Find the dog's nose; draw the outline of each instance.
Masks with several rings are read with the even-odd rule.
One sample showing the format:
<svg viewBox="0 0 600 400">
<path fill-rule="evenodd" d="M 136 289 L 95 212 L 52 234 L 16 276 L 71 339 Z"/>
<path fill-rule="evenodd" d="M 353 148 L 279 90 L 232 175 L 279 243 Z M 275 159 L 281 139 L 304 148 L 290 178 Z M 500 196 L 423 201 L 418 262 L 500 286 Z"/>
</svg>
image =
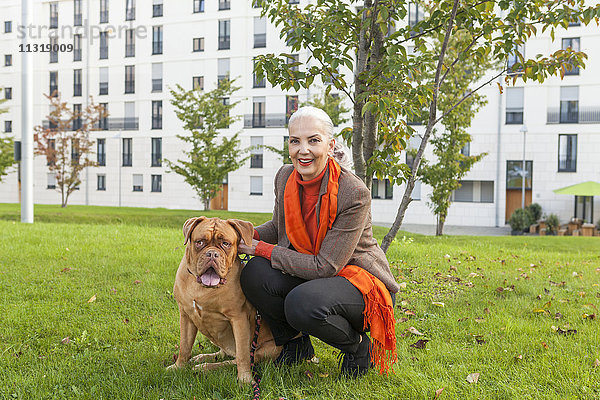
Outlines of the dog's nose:
<svg viewBox="0 0 600 400">
<path fill-rule="evenodd" d="M 218 252 L 215 250 L 208 250 L 206 253 L 206 257 L 208 257 L 210 259 L 217 259 L 219 256 Z"/>
</svg>

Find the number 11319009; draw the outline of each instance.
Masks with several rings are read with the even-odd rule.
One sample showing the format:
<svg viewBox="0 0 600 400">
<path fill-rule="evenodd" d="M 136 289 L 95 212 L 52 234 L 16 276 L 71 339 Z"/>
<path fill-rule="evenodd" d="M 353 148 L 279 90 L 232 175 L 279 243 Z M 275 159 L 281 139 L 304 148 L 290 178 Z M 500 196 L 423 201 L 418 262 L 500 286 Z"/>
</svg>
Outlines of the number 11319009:
<svg viewBox="0 0 600 400">
<path fill-rule="evenodd" d="M 74 48 L 73 44 L 25 44 L 27 45 L 19 44 L 19 52 L 72 52 Z"/>
</svg>

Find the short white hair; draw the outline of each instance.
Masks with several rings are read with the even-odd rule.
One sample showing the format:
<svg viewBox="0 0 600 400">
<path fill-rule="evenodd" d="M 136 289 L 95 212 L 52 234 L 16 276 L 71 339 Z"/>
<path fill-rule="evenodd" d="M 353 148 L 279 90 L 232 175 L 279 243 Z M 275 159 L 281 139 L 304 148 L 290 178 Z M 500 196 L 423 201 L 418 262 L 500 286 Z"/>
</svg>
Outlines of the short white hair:
<svg viewBox="0 0 600 400">
<path fill-rule="evenodd" d="M 321 122 L 323 127 L 324 132 L 329 140 L 334 140 L 335 144 L 332 155 L 337 162 L 343 167 L 347 169 L 352 169 L 352 162 L 348 152 L 343 144 L 335 139 L 333 132 L 333 123 L 329 115 L 322 109 L 312 106 L 304 106 L 295 111 L 290 118 L 288 124 L 288 132 L 294 123 L 304 117 L 311 117 Z"/>
</svg>

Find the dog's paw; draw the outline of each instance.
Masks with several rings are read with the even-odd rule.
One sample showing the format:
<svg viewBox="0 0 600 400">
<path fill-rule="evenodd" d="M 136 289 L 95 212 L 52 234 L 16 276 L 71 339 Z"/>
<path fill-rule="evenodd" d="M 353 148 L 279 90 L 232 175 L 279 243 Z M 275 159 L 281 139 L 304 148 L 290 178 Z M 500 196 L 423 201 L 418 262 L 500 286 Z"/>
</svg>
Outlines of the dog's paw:
<svg viewBox="0 0 600 400">
<path fill-rule="evenodd" d="M 248 373 L 238 373 L 238 384 L 241 386 L 247 385 L 251 385 L 254 381 L 252 377 L 251 373 L 247 372 Z"/>
</svg>

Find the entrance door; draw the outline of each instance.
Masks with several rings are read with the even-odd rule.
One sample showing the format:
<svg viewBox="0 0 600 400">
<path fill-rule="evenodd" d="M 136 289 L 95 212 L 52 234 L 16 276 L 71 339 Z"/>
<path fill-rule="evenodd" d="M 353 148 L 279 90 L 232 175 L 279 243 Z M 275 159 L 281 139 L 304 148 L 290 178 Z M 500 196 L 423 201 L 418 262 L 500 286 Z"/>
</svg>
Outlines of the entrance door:
<svg viewBox="0 0 600 400">
<path fill-rule="evenodd" d="M 522 198 L 522 178 L 525 174 L 525 206 L 526 206 L 532 203 L 532 179 L 533 161 L 526 161 L 525 166 L 525 171 L 523 171 L 523 160 L 507 160 L 506 191 L 505 223 L 516 209 L 521 208 Z"/>
<path fill-rule="evenodd" d="M 215 197 L 211 200 L 210 205 L 211 210 L 228 210 L 228 184 L 226 183 L 222 185 L 220 190 Z"/>
<path fill-rule="evenodd" d="M 583 220 L 584 222 L 593 223 L 593 196 L 575 196 L 575 217 Z"/>
</svg>

